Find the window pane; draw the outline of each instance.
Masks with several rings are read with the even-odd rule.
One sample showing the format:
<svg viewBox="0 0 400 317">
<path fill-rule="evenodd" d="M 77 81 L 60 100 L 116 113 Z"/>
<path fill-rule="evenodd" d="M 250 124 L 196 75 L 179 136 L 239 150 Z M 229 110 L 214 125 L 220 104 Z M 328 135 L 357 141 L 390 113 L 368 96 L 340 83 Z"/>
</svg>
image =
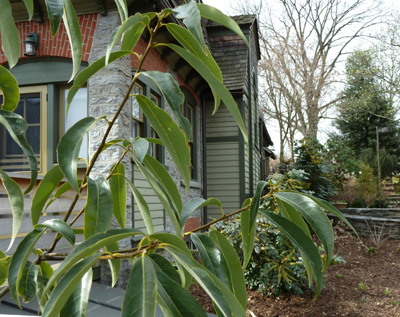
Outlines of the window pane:
<svg viewBox="0 0 400 317">
<path fill-rule="evenodd" d="M 26 119 L 28 123 L 28 124 L 35 123 L 40 123 L 40 95 L 38 94 L 34 94 L 38 96 L 29 97 L 25 99 Z"/>
<path fill-rule="evenodd" d="M 70 106 L 68 111 L 68 115 L 65 116 L 64 121 L 64 133 L 77 122 L 82 119 L 86 117 L 88 113 L 87 106 L 87 88 L 80 88 L 77 92 Z M 88 158 L 88 138 L 86 134 L 83 139 L 81 149 L 80 147 L 79 157 Z M 64 114 L 66 113 L 67 97 L 69 89 L 64 89 Z"/>
<path fill-rule="evenodd" d="M 40 154 L 40 126 L 31 126 L 27 129 L 26 133 L 26 137 L 29 145 L 32 147 L 35 154 Z"/>
<path fill-rule="evenodd" d="M 143 114 L 141 109 L 137 101 L 135 96 L 134 95 L 131 99 L 132 107 L 132 117 L 139 120 L 143 120 Z M 132 89 L 132 94 L 143 94 L 143 86 L 140 85 L 136 83 Z"/>
<path fill-rule="evenodd" d="M 8 132 L 7 133 L 5 129 L 3 130 L 6 134 L 6 139 L 5 152 L 6 156 L 15 155 L 19 155 L 23 154 L 23 152 L 17 144 L 12 138 Z M 29 143 L 29 140 L 28 141 Z"/>
</svg>

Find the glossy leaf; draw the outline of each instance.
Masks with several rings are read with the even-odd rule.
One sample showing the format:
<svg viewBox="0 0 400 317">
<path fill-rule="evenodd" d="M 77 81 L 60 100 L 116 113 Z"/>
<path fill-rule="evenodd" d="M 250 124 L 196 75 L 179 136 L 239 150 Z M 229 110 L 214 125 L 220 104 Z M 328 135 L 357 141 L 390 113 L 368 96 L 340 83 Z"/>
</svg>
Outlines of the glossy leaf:
<svg viewBox="0 0 400 317">
<path fill-rule="evenodd" d="M 38 223 L 41 214 L 47 201 L 55 189 L 59 184 L 63 177 L 63 174 L 60 169 L 58 165 L 55 165 L 52 169 L 47 172 L 44 177 L 40 182 L 36 190 L 32 200 L 31 207 L 31 214 L 32 224 L 35 225 Z"/>
<path fill-rule="evenodd" d="M 112 282 L 111 286 L 114 287 L 118 279 L 119 274 L 121 266 L 121 260 L 119 259 L 113 259 L 111 260 L 107 260 L 109 264 L 111 272 L 112 278 Z M 119 246 L 118 242 L 113 242 L 105 247 L 105 251 L 108 252 L 118 251 L 119 250 Z"/>
<path fill-rule="evenodd" d="M 28 160 L 31 172 L 31 177 L 29 185 L 24 194 L 28 194 L 35 184 L 38 173 L 37 160 L 32 148 L 28 144 L 24 134 L 28 127 L 26 122 L 23 117 L 17 114 L 8 111 L 0 110 L 0 125 L 3 125 L 12 138 L 18 145 L 21 148 Z"/>
<path fill-rule="evenodd" d="M 138 207 L 146 227 L 147 233 L 149 234 L 153 234 L 154 230 L 153 223 L 151 215 L 150 210 L 147 203 L 140 192 L 129 179 L 126 179 L 131 190 L 135 201 Z"/>
<path fill-rule="evenodd" d="M 9 267 L 11 261 L 11 257 L 3 257 L 1 258 L 0 259 L 0 286 L 2 286 L 5 281 L 6 281 L 8 277 L 8 273 Z"/>
<path fill-rule="evenodd" d="M 50 293 L 43 293 L 43 291 L 48 281 L 48 278 L 44 276 L 39 274 L 37 277 L 36 290 L 36 298 L 37 296 L 39 306 L 41 311 L 43 311 L 44 307 L 50 296 Z"/>
<path fill-rule="evenodd" d="M 222 282 L 229 288 L 233 291 L 231 277 L 229 273 L 229 268 L 227 263 L 220 248 L 216 242 L 204 234 L 200 233 L 192 233 L 190 236 L 192 241 L 195 245 L 197 250 L 198 250 L 204 266 L 211 272 L 218 277 L 218 279 Z"/>
<path fill-rule="evenodd" d="M 62 309 L 60 313 L 60 317 L 87 317 L 87 312 L 89 300 L 90 291 L 92 283 L 93 273 L 92 269 L 90 267 L 89 269 L 82 278 L 78 285 L 73 292 Z"/>
<path fill-rule="evenodd" d="M 128 38 L 128 36 L 133 36 L 131 43 L 124 43 L 124 47 L 121 46 L 121 50 L 132 50 L 136 44 L 140 37 L 141 33 L 137 32 L 141 29 L 143 32 L 144 27 L 149 23 L 149 19 L 147 16 L 137 13 L 133 16 L 131 16 L 122 23 L 122 25 L 115 29 L 110 37 L 109 42 L 107 46 L 105 64 L 108 65 L 108 63 L 112 48 L 114 47 L 117 42 L 127 30 L 134 31 L 130 34 L 126 34 Z"/>
<path fill-rule="evenodd" d="M 306 220 L 312 228 L 322 243 L 324 247 L 326 253 L 327 259 L 324 269 L 328 266 L 333 255 L 334 237 L 332 226 L 330 221 L 323 210 L 311 199 L 305 196 L 292 192 L 285 192 L 281 191 L 274 194 L 274 196 L 286 202 L 296 209 Z"/>
<path fill-rule="evenodd" d="M 56 34 L 58 29 L 63 15 L 63 0 L 46 0 L 45 2 L 46 4 L 49 22 L 50 23 L 51 33 L 51 34 L 53 38 Z"/>
<path fill-rule="evenodd" d="M 141 72 L 140 76 L 144 76 L 152 81 L 157 87 L 160 91 L 163 96 L 171 109 L 179 125 L 185 133 L 188 140 L 190 140 L 191 136 L 191 128 L 190 123 L 188 119 L 182 115 L 181 110 L 181 106 L 184 102 L 184 96 L 182 92 L 174 79 L 171 74 L 167 73 L 160 72 L 154 71 L 149 71 L 145 72 Z"/>
<path fill-rule="evenodd" d="M 38 228 L 40 229 L 35 229 L 31 232 L 27 234 L 24 238 L 19 244 L 11 260 L 9 271 L 8 281 L 11 295 L 17 304 L 20 305 L 18 294 L 18 286 L 20 282 L 22 277 L 22 273 L 30 253 L 35 244 L 44 232 L 45 228 Z"/>
<path fill-rule="evenodd" d="M 142 231 L 135 229 L 113 229 L 106 232 L 95 235 L 79 244 L 75 248 L 65 259 L 55 271 L 49 280 L 49 281 L 44 290 L 44 293 L 48 292 L 55 282 L 57 280 L 72 266 L 76 263 L 83 258 L 91 255 L 100 249 L 116 241 L 136 235 L 144 235 Z"/>
<path fill-rule="evenodd" d="M 155 264 L 153 264 L 156 272 L 157 280 L 158 303 L 165 316 L 207 316 L 202 307 L 190 293 Z"/>
<path fill-rule="evenodd" d="M 19 295 L 23 298 L 23 302 L 27 303 L 31 302 L 34 298 L 36 293 L 36 281 L 39 270 L 38 266 L 29 261 L 27 261 L 24 268 L 22 272 L 22 274 L 18 287 L 18 291 Z"/>
<path fill-rule="evenodd" d="M 211 273 L 199 263 L 192 258 L 183 253 L 181 250 L 173 246 L 163 246 L 167 251 L 172 254 L 175 260 L 179 263 L 191 274 L 207 293 L 221 312 L 226 316 L 246 316 L 244 309 L 228 287 L 219 280 L 216 276 Z"/>
<path fill-rule="evenodd" d="M 120 162 L 115 169 L 112 176 L 110 177 L 109 182 L 113 203 L 113 212 L 116 219 L 121 227 L 121 228 L 125 228 L 126 211 L 127 207 L 126 203 L 127 199 L 127 190 L 125 176 L 125 166 Z"/>
<path fill-rule="evenodd" d="M 347 219 L 343 216 L 343 214 L 338 210 L 329 202 L 318 198 L 308 194 L 302 193 L 298 193 L 311 199 L 322 208 L 329 212 L 345 223 L 348 227 L 352 229 L 354 233 L 358 236 L 357 232 Z"/>
<path fill-rule="evenodd" d="M 182 211 L 180 219 L 180 224 L 182 232 L 187 221 L 193 213 L 195 211 L 206 206 L 214 205 L 222 209 L 222 205 L 220 201 L 218 199 L 214 198 L 209 198 L 206 200 L 202 198 L 194 198 L 185 203 L 185 204 Z"/>
<path fill-rule="evenodd" d="M 295 224 L 289 220 L 277 214 L 263 210 L 260 210 L 260 213 L 266 217 L 270 221 L 278 227 L 289 239 L 295 247 L 302 251 L 303 256 L 307 258 L 313 269 L 317 285 L 317 288 L 315 297 L 318 296 L 322 288 L 323 279 L 322 268 L 322 263 L 320 255 L 316 246 L 311 238 L 299 227 Z"/>
<path fill-rule="evenodd" d="M 29 19 L 30 20 L 32 19 L 34 11 L 34 5 L 33 0 L 23 0 L 24 3 L 28 13 Z"/>
<path fill-rule="evenodd" d="M 69 270 L 60 280 L 57 285 L 54 289 L 49 299 L 44 308 L 42 315 L 44 317 L 57 317 L 72 294 L 83 278 L 83 277 L 97 260 L 101 254 L 94 254 L 85 259 L 82 260 L 69 269 Z M 88 292 L 87 288 L 85 291 Z"/>
<path fill-rule="evenodd" d="M 73 245 L 75 244 L 75 235 L 71 227 L 63 221 L 58 219 L 50 219 L 40 224 L 34 225 L 34 229 L 46 228 L 59 233 L 62 235 Z"/>
<path fill-rule="evenodd" d="M 126 0 L 115 0 L 115 3 L 118 9 L 121 22 L 124 22 L 128 17 L 128 10 L 126 2 Z"/>
<path fill-rule="evenodd" d="M 19 58 L 20 52 L 20 40 L 19 36 L 18 31 L 13 18 L 11 5 L 9 1 L 0 1 L 0 30 L 2 49 L 7 59 L 10 68 L 14 67 L 17 63 Z"/>
<path fill-rule="evenodd" d="M 71 82 L 79 70 L 82 58 L 82 51 L 83 45 L 79 22 L 76 13 L 72 4 L 70 0 L 63 0 L 64 4 L 64 13 L 63 17 L 64 25 L 68 35 L 72 53 L 73 67 L 72 74 L 70 80 Z"/>
<path fill-rule="evenodd" d="M 79 190 L 77 176 L 78 157 L 83 137 L 101 118 L 86 117 L 82 119 L 73 125 L 62 137 L 58 145 L 57 150 L 57 157 L 59 164 L 61 170 L 75 191 L 79 194 Z"/>
<path fill-rule="evenodd" d="M 154 129 L 168 151 L 186 186 L 187 192 L 190 185 L 190 176 L 189 167 L 191 163 L 190 160 L 190 153 L 188 144 L 185 136 L 177 125 L 166 111 L 158 107 L 148 98 L 137 94 L 136 99 L 147 119 Z"/>
<path fill-rule="evenodd" d="M 54 271 L 50 264 L 44 261 L 42 261 L 39 266 L 40 268 L 41 275 L 49 279 L 54 272 Z"/>
<path fill-rule="evenodd" d="M 112 196 L 108 182 L 102 177 L 100 177 L 95 180 L 88 178 L 87 203 L 85 208 L 84 219 L 84 234 L 86 240 L 97 233 L 106 232 L 110 228 L 113 212 L 113 201 Z"/>
<path fill-rule="evenodd" d="M 150 236 L 152 239 L 156 239 L 166 244 L 172 245 L 176 247 L 188 257 L 192 257 L 192 255 L 186 244 L 184 240 L 178 236 L 168 233 L 157 233 Z M 188 271 L 183 268 L 180 264 L 181 263 L 177 263 L 177 265 L 179 269 L 181 284 L 185 289 L 188 289 L 192 282 L 192 278 Z"/>
<path fill-rule="evenodd" d="M 0 65 L 0 90 L 2 91 L 3 99 L 3 103 L 0 108 L 0 109 L 12 112 L 15 110 L 18 105 L 19 99 L 20 97 L 18 83 L 14 76 L 10 73 L 7 69 Z"/>
<path fill-rule="evenodd" d="M 166 169 L 163 164 L 162 164 L 152 156 L 147 154 L 144 159 L 143 163 L 146 167 L 152 174 L 158 182 L 163 188 L 173 202 L 178 214 L 180 214 L 182 210 L 183 206 L 182 199 L 180 193 L 176 184 Z"/>
<path fill-rule="evenodd" d="M 162 44 L 172 49 L 187 61 L 208 83 L 212 87 L 214 92 L 221 98 L 225 105 L 232 115 L 238 126 L 245 140 L 247 146 L 248 148 L 248 140 L 247 131 L 245 127 L 244 122 L 241 116 L 240 112 L 236 103 L 232 96 L 228 90 L 223 84 L 214 74 L 204 63 L 204 62 L 192 53 L 187 51 L 181 47 L 174 44 Z"/>
<path fill-rule="evenodd" d="M 244 310 L 245 308 L 246 310 L 247 300 L 246 286 L 243 271 L 241 266 L 240 261 L 235 250 L 231 244 L 224 235 L 217 231 L 209 231 L 209 237 L 215 241 L 219 247 L 226 262 L 229 268 L 229 272 L 232 285 L 232 290 L 234 294 L 240 303 Z"/>
<path fill-rule="evenodd" d="M 245 210 L 241 214 L 241 232 L 243 247 L 243 261 L 242 265 L 243 269 L 245 269 L 251 257 L 253 251 L 256 233 L 256 225 L 252 225 L 250 222 L 251 216 L 250 211 Z"/>
<path fill-rule="evenodd" d="M 226 15 L 216 8 L 215 7 L 200 3 L 198 3 L 197 6 L 199 10 L 201 17 L 214 21 L 220 24 L 233 31 L 249 46 L 249 45 L 246 38 L 241 29 L 233 19 Z"/>
<path fill-rule="evenodd" d="M 15 239 L 20 227 L 22 220 L 24 212 L 24 199 L 20 188 L 16 182 L 12 179 L 0 168 L 0 179 L 2 183 L 4 188 L 6 191 L 11 205 L 12 219 L 12 233 L 11 240 L 9 245 L 8 250 L 10 249 Z"/>
<path fill-rule="evenodd" d="M 74 80 L 73 84 L 70 90 L 69 90 L 67 98 L 66 113 L 67 115 L 71 103 L 75 95 L 78 91 L 89 79 L 93 75 L 100 70 L 105 67 L 105 56 L 92 63 L 78 74 Z M 127 55 L 133 53 L 129 51 L 117 51 L 119 52 L 114 52 L 110 54 L 109 63 L 113 62 L 115 60 Z"/>
<path fill-rule="evenodd" d="M 121 50 L 126 51 L 132 51 L 135 47 L 138 41 L 142 35 L 145 28 L 156 15 L 156 13 L 150 12 L 151 13 L 147 13 L 143 14 L 143 17 L 147 17 L 148 21 L 144 23 L 140 23 L 133 26 L 126 30 L 123 36 L 121 43 Z"/>
<path fill-rule="evenodd" d="M 124 298 L 121 317 L 133 316 L 131 317 L 143 316 L 141 317 L 155 316 L 157 288 L 157 283 L 156 274 L 151 260 L 147 256 L 143 255 L 136 260 L 131 271 Z"/>
<path fill-rule="evenodd" d="M 275 200 L 281 212 L 281 215 L 289 220 L 293 222 L 298 226 L 309 236 L 311 236 L 308 225 L 307 224 L 304 219 L 296 209 L 291 205 L 282 200 L 278 199 L 280 198 L 275 197 Z"/>
<path fill-rule="evenodd" d="M 262 193 L 265 187 L 268 183 L 264 181 L 259 181 L 256 187 L 256 190 L 251 202 L 250 209 L 250 231 L 252 227 L 256 225 L 256 220 L 261 198 Z"/>
<path fill-rule="evenodd" d="M 183 22 L 193 35 L 201 46 L 204 51 L 204 47 L 205 49 L 204 37 L 201 25 L 201 18 L 199 10 L 196 5 L 195 1 L 189 1 L 188 3 L 177 7 L 171 10 L 175 14 L 178 19 L 183 19 Z"/>
<path fill-rule="evenodd" d="M 156 253 L 152 253 L 154 254 L 148 254 L 148 255 L 157 267 L 171 279 L 180 285 L 181 283 L 180 277 L 178 273 L 170 261 L 169 261 L 164 257 Z"/>
<path fill-rule="evenodd" d="M 137 160 L 141 163 L 142 163 L 144 159 L 148 152 L 149 147 L 149 143 L 146 139 L 140 138 L 136 140 L 131 144 L 136 155 Z"/>
</svg>

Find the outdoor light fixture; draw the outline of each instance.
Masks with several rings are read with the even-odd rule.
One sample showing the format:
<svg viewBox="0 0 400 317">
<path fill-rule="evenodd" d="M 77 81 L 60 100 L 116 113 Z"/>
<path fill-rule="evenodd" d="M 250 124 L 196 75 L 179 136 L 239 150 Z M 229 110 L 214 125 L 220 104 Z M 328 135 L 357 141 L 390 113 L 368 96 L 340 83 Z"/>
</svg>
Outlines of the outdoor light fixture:
<svg viewBox="0 0 400 317">
<path fill-rule="evenodd" d="M 38 47 L 39 41 L 39 37 L 37 33 L 29 33 L 26 38 L 27 39 L 23 42 L 25 45 L 25 50 L 24 55 L 29 57 L 36 56 L 36 50 Z"/>
</svg>

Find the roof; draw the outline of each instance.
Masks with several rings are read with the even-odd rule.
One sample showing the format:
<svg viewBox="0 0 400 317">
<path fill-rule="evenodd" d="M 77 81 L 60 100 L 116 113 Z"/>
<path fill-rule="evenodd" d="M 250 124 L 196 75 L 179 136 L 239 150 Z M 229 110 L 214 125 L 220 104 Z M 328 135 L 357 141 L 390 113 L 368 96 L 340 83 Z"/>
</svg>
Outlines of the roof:
<svg viewBox="0 0 400 317">
<path fill-rule="evenodd" d="M 231 35 L 223 34 L 215 31 L 217 30 L 226 29 L 214 21 L 208 21 L 207 26 L 211 46 L 214 57 L 222 72 L 225 86 L 231 91 L 240 90 L 244 88 L 247 70 L 249 49 L 245 43 L 236 35 L 232 31 Z M 248 31 L 256 20 L 256 15 L 241 15 L 232 17 L 233 20 L 243 29 L 247 28 Z M 243 33 L 247 33 L 245 29 Z"/>
</svg>

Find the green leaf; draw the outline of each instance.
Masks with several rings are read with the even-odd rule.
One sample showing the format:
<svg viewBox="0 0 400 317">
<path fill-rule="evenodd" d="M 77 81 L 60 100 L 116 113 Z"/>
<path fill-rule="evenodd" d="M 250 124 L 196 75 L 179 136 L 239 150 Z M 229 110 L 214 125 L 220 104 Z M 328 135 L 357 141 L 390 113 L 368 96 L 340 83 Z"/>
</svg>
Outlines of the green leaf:
<svg viewBox="0 0 400 317">
<path fill-rule="evenodd" d="M 60 313 L 60 317 L 87 317 L 87 312 L 89 300 L 90 291 L 92 283 L 93 273 L 92 269 L 90 268 L 85 274 L 80 282 L 71 295 L 62 309 Z"/>
<path fill-rule="evenodd" d="M 134 37 L 128 40 L 133 42 L 125 42 L 123 48 L 121 45 L 121 50 L 127 50 L 131 51 L 134 47 L 139 39 L 144 28 L 150 22 L 148 17 L 139 13 L 134 14 L 136 15 L 130 17 L 122 23 L 122 25 L 116 28 L 113 32 L 110 38 L 107 46 L 105 64 L 108 65 L 108 62 L 112 49 L 123 34 L 128 30 L 133 32 L 127 32 L 126 36 L 132 36 Z M 142 31 L 139 33 L 140 29 Z"/>
<path fill-rule="evenodd" d="M 27 194 L 32 189 L 36 182 L 38 171 L 37 164 L 37 160 L 32 148 L 28 144 L 24 134 L 28 127 L 26 122 L 23 117 L 17 114 L 8 111 L 0 110 L 0 124 L 5 127 L 12 138 L 18 145 L 23 151 L 28 160 L 31 172 L 30 184 L 23 194 Z"/>
<path fill-rule="evenodd" d="M 141 317 L 155 316 L 157 289 L 157 282 L 156 275 L 152 261 L 145 255 L 138 258 L 135 262 L 131 271 L 125 294 L 121 315 L 124 317 L 131 316 L 143 316 Z"/>
<path fill-rule="evenodd" d="M 53 38 L 56 34 L 58 30 L 63 14 L 63 0 L 46 0 L 45 2 L 47 7 L 48 17 L 51 29 L 51 34 Z"/>
<path fill-rule="evenodd" d="M 164 110 L 158 107 L 148 98 L 141 95 L 137 95 L 136 98 L 144 114 L 164 144 L 176 166 L 186 186 L 187 192 L 190 185 L 190 176 L 189 167 L 191 163 L 190 160 L 190 152 L 188 143 L 186 142 L 186 138 L 178 126 L 173 120 L 171 116 Z"/>
<path fill-rule="evenodd" d="M 311 199 L 321 207 L 335 216 L 340 220 L 344 222 L 348 227 L 352 229 L 354 233 L 358 236 L 358 233 L 345 217 L 344 217 L 342 213 L 338 210 L 329 202 L 304 193 L 298 193 Z"/>
<path fill-rule="evenodd" d="M 59 233 L 62 235 L 73 245 L 75 244 L 75 235 L 71 227 L 63 221 L 58 219 L 50 219 L 40 224 L 34 225 L 34 229 L 46 228 Z"/>
<path fill-rule="evenodd" d="M 246 310 L 247 300 L 246 286 L 243 271 L 241 267 L 240 261 L 234 248 L 233 247 L 224 235 L 217 231 L 209 231 L 209 237 L 215 241 L 218 245 L 227 264 L 229 268 L 229 272 L 232 283 L 232 290 L 234 294 L 240 303 L 244 310 L 245 308 Z"/>
<path fill-rule="evenodd" d="M 146 167 L 152 174 L 158 182 L 163 188 L 172 201 L 179 215 L 181 213 L 183 206 L 182 199 L 180 193 L 176 184 L 166 169 L 163 164 L 162 164 L 152 156 L 147 154 L 144 159 L 143 163 Z"/>
<path fill-rule="evenodd" d="M 158 283 L 157 286 L 158 298 L 163 299 L 157 301 L 159 305 L 165 316 L 207 316 L 202 307 L 190 293 L 185 289 L 176 281 L 173 279 L 158 266 L 154 264 L 155 269 Z M 150 258 L 154 261 L 153 257 Z"/>
<path fill-rule="evenodd" d="M 188 3 L 177 7 L 171 10 L 175 14 L 178 19 L 183 19 L 183 22 L 196 39 L 201 46 L 204 51 L 204 47 L 205 49 L 204 37 L 201 25 L 201 19 L 200 12 L 194 1 L 189 1 Z"/>
<path fill-rule="evenodd" d="M 39 274 L 37 277 L 36 286 L 36 298 L 37 296 L 39 306 L 41 311 L 43 311 L 44 307 L 50 296 L 49 292 L 44 294 L 43 291 L 48 281 L 48 278 Z"/>
<path fill-rule="evenodd" d="M 191 128 L 190 123 L 188 119 L 182 115 L 181 110 L 181 106 L 184 102 L 184 96 L 171 74 L 167 73 L 160 72 L 154 71 L 149 71 L 145 72 L 141 72 L 140 76 L 144 76 L 152 81 L 157 87 L 167 102 L 179 124 L 185 133 L 188 140 L 190 140 L 191 136 Z"/>
<path fill-rule="evenodd" d="M 49 279 L 54 272 L 53 267 L 52 269 L 51 265 L 44 261 L 41 261 L 40 266 L 39 264 L 41 275 Z"/>
<path fill-rule="evenodd" d="M 112 176 L 110 177 L 109 182 L 113 203 L 113 212 L 116 219 L 121 227 L 121 228 L 125 228 L 126 210 L 127 192 L 125 176 L 125 168 L 123 164 L 119 163 L 115 169 Z"/>
<path fill-rule="evenodd" d="M 0 89 L 3 95 L 3 103 L 0 108 L 0 109 L 12 112 L 15 110 L 18 105 L 19 99 L 20 97 L 18 83 L 14 76 L 10 73 L 7 69 L 0 65 Z"/>
<path fill-rule="evenodd" d="M 208 83 L 210 87 L 213 87 L 213 92 L 220 97 L 238 125 L 246 143 L 247 147 L 249 146 L 248 142 L 247 131 L 244 124 L 241 114 L 236 103 L 231 94 L 228 90 L 224 85 L 204 63 L 204 62 L 192 53 L 185 50 L 185 49 L 174 44 L 162 44 L 172 49 L 187 61 Z"/>
<path fill-rule="evenodd" d="M 324 269 L 328 266 L 333 255 L 334 240 L 334 236 L 332 227 L 331 223 L 329 219 L 326 215 L 323 209 L 318 206 L 313 200 L 307 197 L 294 192 L 285 192 L 281 191 L 274 194 L 274 196 L 286 202 L 296 209 L 306 220 L 310 225 L 318 237 L 321 241 L 324 247 L 326 253 L 327 259 Z"/>
<path fill-rule="evenodd" d="M 80 149 L 84 135 L 93 127 L 95 123 L 99 121 L 102 117 L 97 119 L 92 117 L 87 117 L 82 119 L 73 125 L 62 137 L 58 145 L 57 150 L 57 157 L 59 164 L 61 170 L 73 188 L 78 194 L 80 193 L 78 185 L 77 176 L 77 172 L 78 158 Z"/>
<path fill-rule="evenodd" d="M 22 272 L 22 274 L 18 288 L 19 295 L 23 298 L 23 302 L 27 303 L 31 302 L 34 298 L 36 293 L 36 281 L 39 270 L 38 266 L 29 261 L 27 261 Z"/>
<path fill-rule="evenodd" d="M 143 23 L 139 23 L 133 26 L 126 30 L 123 36 L 121 43 L 121 50 L 128 51 L 132 51 L 135 47 L 143 32 L 145 28 L 156 15 L 156 13 L 152 12 L 144 14 L 143 13 L 143 17 L 147 17 L 148 21 Z"/>
<path fill-rule="evenodd" d="M 202 198 L 194 198 L 185 203 L 185 204 L 182 211 L 180 219 L 180 224 L 182 232 L 183 232 L 185 224 L 192 214 L 192 213 L 198 209 L 203 207 L 212 205 L 217 206 L 222 209 L 222 205 L 220 201 L 218 199 L 214 198 L 207 198 L 209 199 L 205 200 Z"/>
<path fill-rule="evenodd" d="M 38 228 L 40 229 L 35 229 L 31 232 L 27 234 L 17 247 L 11 260 L 9 271 L 8 281 L 11 295 L 17 304 L 20 305 L 18 294 L 18 287 L 20 283 L 23 274 L 23 270 L 27 261 L 29 255 L 32 249 L 37 241 L 41 236 L 44 232 L 45 228 Z"/>
<path fill-rule="evenodd" d="M 217 9 L 215 7 L 204 4 L 198 3 L 197 6 L 200 12 L 201 17 L 214 21 L 220 24 L 233 31 L 238 35 L 239 35 L 242 40 L 249 46 L 249 45 L 245 36 L 241 30 L 241 29 L 234 20 Z"/>
<path fill-rule="evenodd" d="M 79 70 L 82 58 L 82 47 L 83 49 L 82 38 L 79 22 L 73 6 L 70 0 L 64 0 L 64 13 L 63 17 L 64 25 L 68 35 L 72 53 L 73 69 L 71 77 L 69 81 L 72 81 L 76 74 Z"/>
<path fill-rule="evenodd" d="M 35 225 L 38 223 L 41 214 L 47 201 L 50 197 L 52 193 L 59 184 L 63 177 L 63 175 L 58 165 L 55 165 L 52 169 L 48 171 L 44 177 L 40 182 L 36 190 L 32 200 L 31 207 L 31 214 L 32 224 Z"/>
<path fill-rule="evenodd" d="M 12 233 L 11 240 L 9 245 L 8 250 L 10 249 L 16 237 L 20 227 L 22 221 L 24 210 L 24 199 L 20 188 L 16 182 L 12 179 L 0 168 L 0 179 L 7 193 L 11 205 L 12 217 L 13 215 Z"/>
<path fill-rule="evenodd" d="M 113 212 L 113 201 L 112 196 L 108 182 L 102 177 L 97 178 L 99 179 L 93 180 L 88 177 L 87 203 L 85 208 L 84 219 L 84 234 L 86 240 L 97 233 L 106 232 L 110 228 Z"/>
<path fill-rule="evenodd" d="M 294 207 L 282 200 L 276 197 L 275 198 L 276 202 L 281 211 L 281 215 L 291 221 L 297 224 L 307 235 L 311 237 L 310 231 L 308 226 L 304 219 L 300 214 Z"/>
<path fill-rule="evenodd" d="M 34 5 L 33 0 L 23 0 L 23 1 L 28 12 L 29 18 L 29 20 L 31 20 L 33 16 L 34 10 Z"/>
<path fill-rule="evenodd" d="M 91 64 L 83 70 L 77 75 L 71 88 L 68 93 L 67 100 L 66 110 L 66 114 L 67 114 L 71 103 L 75 95 L 78 91 L 89 79 L 93 75 L 100 70 L 105 67 L 105 55 Z M 124 56 L 128 55 L 132 53 L 131 51 L 117 51 L 119 52 L 114 52 L 110 54 L 109 63 L 110 63 Z"/>
<path fill-rule="evenodd" d="M 241 230 L 243 249 L 243 261 L 242 266 L 244 270 L 246 268 L 251 257 L 253 251 L 256 233 L 256 225 L 252 225 L 250 222 L 251 216 L 250 211 L 245 210 L 241 214 Z"/>
<path fill-rule="evenodd" d="M 79 244 L 75 248 L 60 265 L 56 270 L 49 280 L 49 281 L 44 290 L 44 293 L 48 292 L 57 280 L 73 265 L 83 258 L 88 256 L 92 254 L 98 250 L 116 241 L 136 235 L 143 235 L 142 231 L 135 229 L 113 229 L 108 231 L 105 233 L 100 233 L 93 236 Z"/>
<path fill-rule="evenodd" d="M 136 140 L 131 144 L 136 155 L 137 160 L 141 163 L 142 163 L 144 159 L 148 152 L 149 147 L 149 143 L 146 139 L 140 138 Z"/>
<path fill-rule="evenodd" d="M 198 250 L 204 266 L 212 273 L 217 276 L 219 280 L 232 290 L 232 285 L 231 276 L 229 273 L 229 268 L 223 255 L 221 250 L 216 242 L 204 234 L 200 233 L 192 233 L 190 236 L 192 241 L 195 245 L 197 250 Z"/>
<path fill-rule="evenodd" d="M 111 259 L 113 260 L 108 260 L 112 276 L 112 285 L 110 286 L 114 287 L 118 279 L 119 274 L 121 265 L 121 260 L 119 259 Z M 119 250 L 119 246 L 118 242 L 113 242 L 105 247 L 105 251 L 108 252 L 118 251 Z"/>
<path fill-rule="evenodd" d="M 219 280 L 216 276 L 211 273 L 199 263 L 192 258 L 188 256 L 179 249 L 171 245 L 169 246 L 163 246 L 167 251 L 172 254 L 176 261 L 182 265 L 196 280 L 202 287 L 225 316 L 246 316 L 244 309 L 228 287 Z"/>
<path fill-rule="evenodd" d="M 85 259 L 82 260 L 72 267 L 70 269 L 61 279 L 53 291 L 47 303 L 44 308 L 42 315 L 44 317 L 54 317 L 58 316 L 60 312 L 71 296 L 83 278 L 83 277 L 91 268 L 95 261 L 99 258 L 101 254 L 94 254 Z M 88 292 L 88 288 L 84 291 Z"/>
<path fill-rule="evenodd" d="M 9 1 L 0 1 L 0 29 L 2 49 L 4 53 L 7 58 L 8 62 L 10 68 L 14 67 L 17 63 L 19 58 L 20 52 L 20 39 L 16 25 L 13 18 L 11 5 Z"/>
<path fill-rule="evenodd" d="M 176 247 L 188 257 L 192 257 L 192 255 L 186 244 L 184 240 L 179 237 L 179 236 L 168 233 L 157 233 L 150 236 L 152 239 L 156 239 L 164 243 L 175 246 Z M 192 278 L 188 271 L 183 268 L 178 262 L 177 265 L 179 269 L 180 279 L 182 284 L 181 285 L 186 289 L 188 289 L 192 282 Z"/>
<path fill-rule="evenodd" d="M 149 234 L 153 234 L 154 230 L 153 223 L 151 215 L 150 210 L 147 203 L 140 192 L 139 191 L 129 179 L 126 179 L 134 197 L 134 199 L 138 207 L 146 227 L 147 233 Z"/>
<path fill-rule="evenodd" d="M 0 286 L 2 286 L 5 281 L 6 281 L 8 277 L 8 273 L 9 267 L 11 261 L 11 257 L 2 257 L 4 258 L 0 258 Z"/>
<path fill-rule="evenodd" d="M 115 0 L 115 5 L 116 3 L 119 13 L 119 15 L 122 23 L 123 22 L 128 18 L 128 10 L 126 2 L 126 0 Z"/>
<path fill-rule="evenodd" d="M 260 201 L 261 196 L 263 191 L 265 187 L 268 183 L 264 181 L 259 181 L 256 187 L 256 190 L 251 202 L 250 209 L 250 221 L 249 219 L 250 230 L 251 232 L 252 227 L 256 225 L 256 220 L 258 212 Z"/>
<path fill-rule="evenodd" d="M 276 225 L 289 239 L 295 247 L 297 247 L 301 251 L 303 256 L 308 260 L 311 265 L 313 269 L 316 280 L 317 285 L 317 289 L 315 297 L 319 295 L 322 288 L 323 280 L 322 267 L 322 263 L 320 255 L 316 246 L 311 238 L 299 227 L 295 224 L 289 220 L 277 214 L 263 210 L 260 210 L 260 213 L 266 217 L 270 221 Z"/>
<path fill-rule="evenodd" d="M 148 255 L 156 265 L 158 269 L 159 269 L 164 273 L 171 279 L 180 285 L 181 281 L 180 277 L 178 273 L 171 263 L 171 262 L 162 256 L 156 253 L 152 253 L 154 254 L 148 254 Z"/>
</svg>

